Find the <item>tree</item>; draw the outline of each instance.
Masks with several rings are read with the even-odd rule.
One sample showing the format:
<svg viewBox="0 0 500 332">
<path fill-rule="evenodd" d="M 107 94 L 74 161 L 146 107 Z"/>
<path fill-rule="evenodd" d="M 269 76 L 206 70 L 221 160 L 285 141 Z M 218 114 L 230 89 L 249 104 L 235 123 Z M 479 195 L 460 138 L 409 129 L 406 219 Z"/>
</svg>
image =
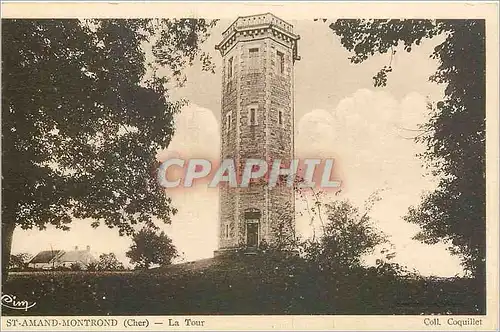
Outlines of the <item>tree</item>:
<svg viewBox="0 0 500 332">
<path fill-rule="evenodd" d="M 31 258 L 31 255 L 27 253 L 18 253 L 20 254 L 10 255 L 9 268 L 12 269 L 22 269 L 26 268 Z"/>
<path fill-rule="evenodd" d="M 178 257 L 177 251 L 171 240 L 163 231 L 158 234 L 153 228 L 146 227 L 133 236 L 133 243 L 126 255 L 126 256 L 130 258 L 131 262 L 140 268 L 149 269 L 153 263 L 162 266 L 171 264 L 172 259 Z"/>
<path fill-rule="evenodd" d="M 157 183 L 153 172 L 159 164 L 155 158 L 158 149 L 167 147 L 173 134 L 173 116 L 184 103 L 169 101 L 167 84 L 172 78 L 181 83 L 185 80 L 181 72 L 200 54 L 200 47 L 215 22 L 198 19 L 165 20 L 160 19 L 120 20 L 10 20 L 2 20 L 2 43 L 9 46 L 2 48 L 2 276 L 6 279 L 13 234 L 15 227 L 44 229 L 48 223 L 64 230 L 68 230 L 73 218 L 91 218 L 93 228 L 101 224 L 118 228 L 120 235 L 134 233 L 134 225 L 141 223 L 154 227 L 152 217 L 169 223 L 172 214 L 176 212 Z M 158 69 L 163 66 L 170 69 L 171 77 L 158 77 Z M 205 69 L 212 70 L 210 59 L 205 53 L 200 55 Z M 152 60 L 146 64 L 146 48 L 151 45 Z"/>
<path fill-rule="evenodd" d="M 305 242 L 305 258 L 318 264 L 321 270 L 336 270 L 339 268 L 349 269 L 361 266 L 363 256 L 374 252 L 375 248 L 379 245 L 387 243 L 387 239 L 384 233 L 377 229 L 370 218 L 369 214 L 374 204 L 380 199 L 377 191 L 367 199 L 364 212 L 360 212 L 348 199 L 336 200 L 326 204 L 320 202 L 315 205 L 316 209 L 323 207 L 325 210 L 326 220 L 322 222 L 321 233 L 317 239 L 312 239 Z M 322 212 L 314 210 L 314 213 L 320 214 Z"/>
<path fill-rule="evenodd" d="M 119 261 L 114 253 L 109 253 L 107 254 L 101 254 L 99 257 L 99 261 L 97 265 L 97 269 L 103 271 L 111 271 L 124 270 L 124 266 L 122 262 Z"/>
<path fill-rule="evenodd" d="M 349 59 L 354 63 L 360 63 L 376 53 L 385 54 L 389 52 L 392 60 L 398 45 L 402 44 L 408 53 L 425 38 L 432 38 L 439 35 L 445 36 L 444 41 L 436 46 L 431 56 L 439 61 L 437 71 L 429 80 L 446 85 L 444 100 L 429 105 L 430 121 L 419 128 L 420 133 L 415 137 L 415 141 L 423 143 L 427 146 L 427 151 L 421 156 L 426 164 L 440 180 L 436 190 L 425 195 L 419 205 L 411 207 L 405 219 L 420 226 L 421 230 L 414 238 L 432 245 L 441 241 L 449 244 L 451 252 L 461 256 L 464 269 L 477 277 L 484 277 L 486 244 L 485 183 L 485 25 L 484 20 L 338 20 L 329 26 L 341 39 L 342 46 L 355 54 Z M 374 78 L 375 86 L 384 86 L 387 82 L 387 75 L 392 69 L 390 65 L 383 68 Z"/>
</svg>

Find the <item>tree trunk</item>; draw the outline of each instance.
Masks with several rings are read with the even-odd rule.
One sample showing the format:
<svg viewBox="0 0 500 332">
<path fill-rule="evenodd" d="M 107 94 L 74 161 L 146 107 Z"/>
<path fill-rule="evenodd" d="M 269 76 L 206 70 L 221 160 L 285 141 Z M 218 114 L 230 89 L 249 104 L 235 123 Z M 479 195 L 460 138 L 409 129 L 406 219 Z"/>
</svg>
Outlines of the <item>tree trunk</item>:
<svg viewBox="0 0 500 332">
<path fill-rule="evenodd" d="M 9 220 L 10 221 L 3 221 L 2 224 L 2 282 L 2 286 L 4 285 L 7 279 L 8 275 L 8 271 L 12 244 L 13 234 L 16 226 L 15 223 Z"/>
</svg>

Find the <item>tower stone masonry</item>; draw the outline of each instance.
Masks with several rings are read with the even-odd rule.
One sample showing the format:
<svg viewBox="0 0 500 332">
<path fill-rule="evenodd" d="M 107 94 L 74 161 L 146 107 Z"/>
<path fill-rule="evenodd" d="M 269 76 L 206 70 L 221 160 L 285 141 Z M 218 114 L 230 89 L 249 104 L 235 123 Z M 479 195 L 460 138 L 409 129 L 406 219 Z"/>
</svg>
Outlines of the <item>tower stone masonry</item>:
<svg viewBox="0 0 500 332">
<path fill-rule="evenodd" d="M 293 128 L 294 124 L 293 73 L 294 62 L 299 59 L 297 46 L 300 37 L 294 34 L 292 25 L 271 14 L 266 14 L 240 17 L 223 32 L 223 39 L 216 47 L 223 57 L 221 117 L 221 159 L 235 159 L 236 174 L 241 174 L 247 158 L 263 159 L 271 163 L 280 158 L 285 166 L 293 159 L 294 151 Z M 265 181 L 254 181 L 247 188 L 220 186 L 219 239 L 219 253 L 241 248 L 257 248 L 265 244 L 275 243 L 294 235 L 294 188 L 283 185 L 269 187 Z"/>
</svg>

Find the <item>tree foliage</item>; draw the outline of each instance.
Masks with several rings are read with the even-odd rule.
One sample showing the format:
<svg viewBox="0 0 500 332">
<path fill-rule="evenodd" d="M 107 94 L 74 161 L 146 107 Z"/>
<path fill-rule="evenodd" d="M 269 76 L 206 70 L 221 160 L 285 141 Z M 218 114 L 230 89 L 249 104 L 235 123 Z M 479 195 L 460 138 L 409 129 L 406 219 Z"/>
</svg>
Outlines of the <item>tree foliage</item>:
<svg viewBox="0 0 500 332">
<path fill-rule="evenodd" d="M 306 259 L 318 263 L 321 270 L 334 270 L 339 268 L 345 268 L 350 269 L 362 266 L 362 259 L 367 255 L 373 253 L 376 247 L 387 242 L 385 234 L 376 228 L 369 214 L 374 203 L 379 199 L 377 195 L 373 194 L 367 199 L 365 211 L 361 211 L 348 200 L 336 200 L 326 204 L 322 204 L 326 215 L 326 219 L 323 223 L 321 232 L 317 239 L 313 239 L 306 242 L 304 249 Z"/>
<path fill-rule="evenodd" d="M 415 238 L 431 245 L 440 241 L 450 244 L 451 253 L 460 255 L 465 269 L 476 276 L 484 276 L 486 243 L 485 229 L 485 29 L 484 20 L 338 20 L 329 26 L 338 35 L 343 46 L 352 53 L 351 62 L 360 63 L 377 53 L 394 55 L 397 46 L 401 44 L 408 53 L 421 43 L 422 39 L 443 35 L 445 40 L 435 47 L 431 57 L 437 60 L 439 64 L 436 73 L 430 77 L 431 81 L 446 85 L 444 100 L 429 105 L 430 117 L 429 122 L 421 126 L 421 132 L 414 140 L 427 145 L 427 151 L 421 156 L 427 165 L 440 180 L 436 190 L 425 195 L 419 205 L 411 207 L 405 219 L 420 226 L 421 230 Z M 374 86 L 384 86 L 391 68 L 385 67 L 374 78 Z"/>
<path fill-rule="evenodd" d="M 124 270 L 124 266 L 122 262 L 119 261 L 114 253 L 110 253 L 106 254 L 104 253 L 99 256 L 99 260 L 97 264 L 97 270 L 104 271 L 111 271 Z"/>
<path fill-rule="evenodd" d="M 153 264 L 157 264 L 163 266 L 171 264 L 172 259 L 178 257 L 177 251 L 170 238 L 163 232 L 158 233 L 153 229 L 148 227 L 147 226 L 133 236 L 133 243 L 126 255 L 126 256 L 130 258 L 131 262 L 140 268 L 149 269 Z"/>
<path fill-rule="evenodd" d="M 26 253 L 18 253 L 20 254 L 10 255 L 9 268 L 12 269 L 22 269 L 26 268 L 29 262 L 32 257 L 30 254 Z"/>
<path fill-rule="evenodd" d="M 167 147 L 173 134 L 173 117 L 183 103 L 169 100 L 167 87 L 170 77 L 183 82 L 182 70 L 194 61 L 214 22 L 201 19 L 162 20 L 152 19 L 128 20 L 17 20 L 2 20 L 2 77 L 2 201 L 3 269 L 8 261 L 14 227 L 44 229 L 48 223 L 66 231 L 73 218 L 92 218 L 93 228 L 101 224 L 118 228 L 120 234 L 133 234 L 135 225 L 141 223 L 154 227 L 152 219 L 156 218 L 168 223 L 172 214 L 176 212 L 151 174 L 158 164 L 155 158 L 158 149 Z M 172 77 L 158 76 L 158 69 L 163 66 L 169 68 Z M 147 58 L 146 45 L 151 45 L 152 59 Z M 211 63 L 206 54 L 201 54 L 203 63 Z"/>
</svg>

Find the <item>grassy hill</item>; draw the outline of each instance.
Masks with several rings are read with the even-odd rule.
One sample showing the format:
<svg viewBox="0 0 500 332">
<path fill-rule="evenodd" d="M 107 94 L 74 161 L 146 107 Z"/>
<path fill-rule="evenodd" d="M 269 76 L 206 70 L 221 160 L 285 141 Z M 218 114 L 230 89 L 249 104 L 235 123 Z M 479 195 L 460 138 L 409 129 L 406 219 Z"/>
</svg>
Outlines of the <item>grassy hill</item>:
<svg viewBox="0 0 500 332">
<path fill-rule="evenodd" d="M 278 256 L 256 255 L 243 255 L 235 257 L 218 257 L 141 272 L 48 272 L 11 274 L 3 289 L 3 294 L 13 294 L 18 298 L 37 302 L 36 306 L 28 311 L 3 310 L 3 315 L 114 315 L 137 314 L 157 315 L 180 314 L 381 314 L 428 314 L 433 313 L 478 314 L 484 310 L 484 294 L 471 279 L 408 279 L 400 277 L 378 275 L 366 269 L 344 273 L 325 273 L 314 270 L 298 258 L 285 258 Z"/>
</svg>

